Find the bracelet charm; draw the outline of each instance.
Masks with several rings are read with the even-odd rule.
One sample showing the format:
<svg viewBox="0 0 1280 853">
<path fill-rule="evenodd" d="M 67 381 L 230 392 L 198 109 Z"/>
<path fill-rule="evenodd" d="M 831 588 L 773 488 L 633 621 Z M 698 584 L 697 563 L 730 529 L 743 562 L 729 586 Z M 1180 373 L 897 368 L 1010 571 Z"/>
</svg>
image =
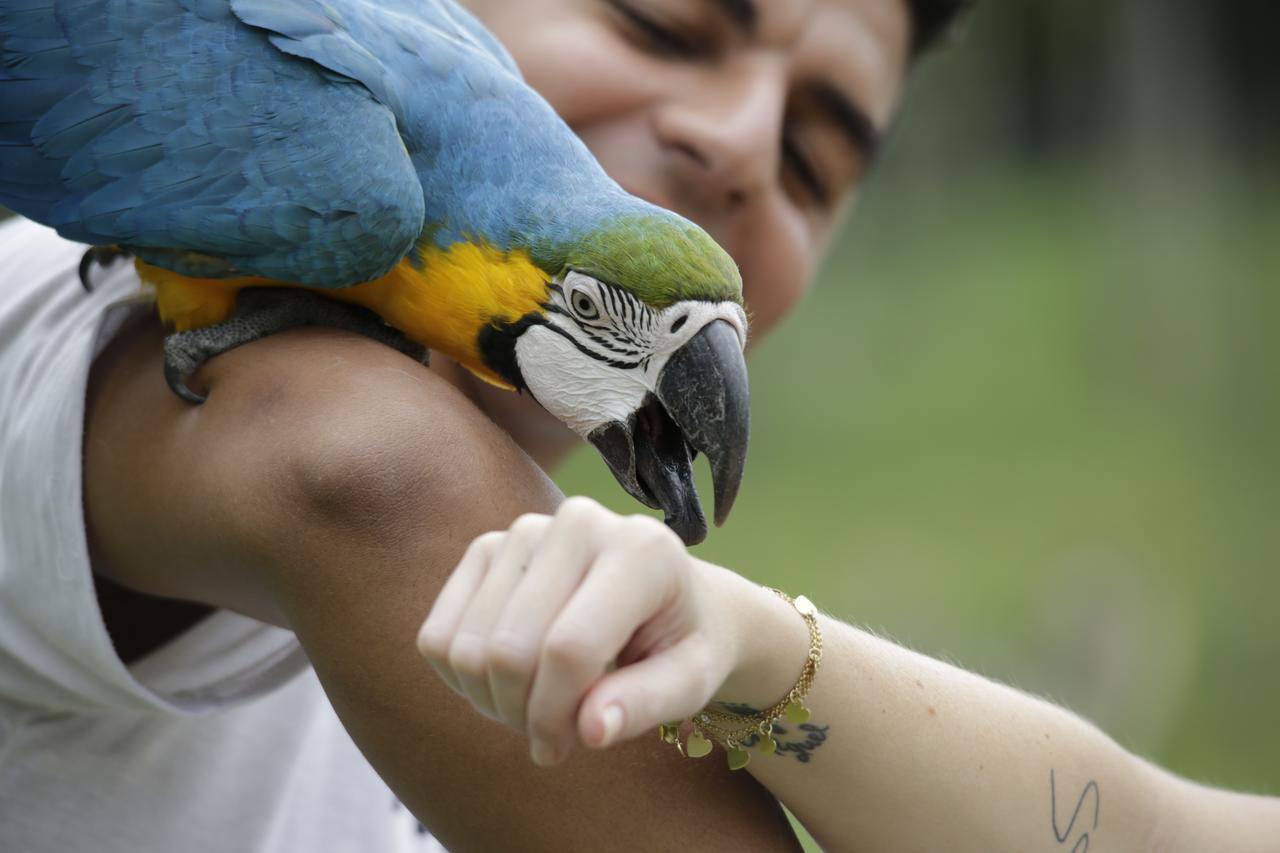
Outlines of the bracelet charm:
<svg viewBox="0 0 1280 853">
<path fill-rule="evenodd" d="M 750 754 L 744 749 L 740 747 L 735 747 L 728 750 L 727 755 L 727 759 L 730 770 L 736 770 L 746 766 L 750 760 Z"/>
<path fill-rule="evenodd" d="M 802 724 L 808 721 L 810 717 L 810 711 L 799 698 L 789 703 L 785 709 L 785 716 L 788 721 L 794 724 Z"/>
<path fill-rule="evenodd" d="M 687 739 L 684 750 L 687 757 L 696 758 L 706 757 L 712 750 L 712 743 L 700 732 L 695 730 Z"/>
<path fill-rule="evenodd" d="M 773 736 L 773 727 L 778 720 L 785 718 L 789 723 L 800 725 L 809 721 L 811 713 L 804 700 L 812 686 L 822 655 L 822 638 L 816 619 L 817 609 L 808 598 L 802 595 L 793 599 L 781 590 L 766 588 L 793 606 L 804 619 L 809 631 L 809 652 L 800 676 L 795 685 L 781 700 L 763 711 L 745 716 L 708 707 L 694 715 L 691 720 L 662 724 L 659 729 L 660 739 L 674 746 L 685 757 L 702 758 L 711 752 L 713 741 L 725 748 L 729 768 L 733 771 L 746 767 L 750 760 L 750 754 L 744 746 L 753 740 L 761 753 L 770 754 L 776 752 L 778 745 Z M 682 744 L 680 731 L 687 724 L 693 729 Z"/>
</svg>

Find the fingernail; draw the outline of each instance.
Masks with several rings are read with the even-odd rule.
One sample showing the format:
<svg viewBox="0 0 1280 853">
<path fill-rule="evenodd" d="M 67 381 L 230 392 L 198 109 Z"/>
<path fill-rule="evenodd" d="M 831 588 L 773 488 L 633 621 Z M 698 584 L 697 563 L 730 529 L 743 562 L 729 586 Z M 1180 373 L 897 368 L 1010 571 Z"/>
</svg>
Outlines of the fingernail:
<svg viewBox="0 0 1280 853">
<path fill-rule="evenodd" d="M 531 745 L 531 756 L 534 763 L 540 766 L 548 766 L 552 764 L 554 760 L 554 752 L 548 744 L 540 740 L 534 740 Z"/>
<path fill-rule="evenodd" d="M 604 747 L 611 746 L 623 728 L 624 714 L 622 707 L 616 704 L 611 704 L 602 711 L 601 718 L 603 729 L 603 736 L 599 746 Z"/>
</svg>

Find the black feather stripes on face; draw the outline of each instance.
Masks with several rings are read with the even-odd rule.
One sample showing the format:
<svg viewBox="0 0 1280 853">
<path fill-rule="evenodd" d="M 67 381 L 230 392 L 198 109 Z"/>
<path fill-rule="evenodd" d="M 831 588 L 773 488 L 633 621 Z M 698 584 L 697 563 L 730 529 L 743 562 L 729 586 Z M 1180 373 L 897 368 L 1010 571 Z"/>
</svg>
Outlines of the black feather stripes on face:
<svg viewBox="0 0 1280 853">
<path fill-rule="evenodd" d="M 530 313 L 513 322 L 493 320 L 483 326 L 477 336 L 477 349 L 483 362 L 500 377 L 515 387 L 517 391 L 523 392 L 527 389 L 516 355 L 516 342 L 526 330 L 535 325 L 546 325 L 547 321 L 544 315 L 537 313 Z"/>
</svg>

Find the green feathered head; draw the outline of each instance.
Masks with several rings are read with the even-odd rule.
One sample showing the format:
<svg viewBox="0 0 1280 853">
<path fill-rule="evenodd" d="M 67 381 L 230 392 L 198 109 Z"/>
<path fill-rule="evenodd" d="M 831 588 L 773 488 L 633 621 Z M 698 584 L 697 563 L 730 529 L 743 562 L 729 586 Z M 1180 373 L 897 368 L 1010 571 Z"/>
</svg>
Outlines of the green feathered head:
<svg viewBox="0 0 1280 853">
<path fill-rule="evenodd" d="M 665 211 L 655 211 L 653 215 L 629 214 L 609 219 L 588 239 L 576 242 L 565 253 L 564 266 L 622 286 L 650 307 L 661 310 L 681 301 L 729 302 L 742 306 L 742 283 L 738 268 L 731 258 L 703 229 L 683 218 Z"/>
</svg>

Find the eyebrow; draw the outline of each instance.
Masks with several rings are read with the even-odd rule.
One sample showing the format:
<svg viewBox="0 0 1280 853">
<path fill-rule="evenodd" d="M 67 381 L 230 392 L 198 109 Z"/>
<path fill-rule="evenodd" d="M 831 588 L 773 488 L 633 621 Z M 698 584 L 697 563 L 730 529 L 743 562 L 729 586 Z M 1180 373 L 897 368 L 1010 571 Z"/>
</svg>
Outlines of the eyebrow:
<svg viewBox="0 0 1280 853">
<path fill-rule="evenodd" d="M 858 150 L 869 160 L 874 158 L 881 145 L 882 133 L 875 125 L 866 110 L 833 85 L 823 81 L 813 84 L 812 91 L 819 107 L 836 126 L 854 148 Z"/>
<path fill-rule="evenodd" d="M 715 0 L 715 3 L 734 25 L 746 35 L 753 35 L 757 27 L 759 13 L 755 0 Z"/>
</svg>

